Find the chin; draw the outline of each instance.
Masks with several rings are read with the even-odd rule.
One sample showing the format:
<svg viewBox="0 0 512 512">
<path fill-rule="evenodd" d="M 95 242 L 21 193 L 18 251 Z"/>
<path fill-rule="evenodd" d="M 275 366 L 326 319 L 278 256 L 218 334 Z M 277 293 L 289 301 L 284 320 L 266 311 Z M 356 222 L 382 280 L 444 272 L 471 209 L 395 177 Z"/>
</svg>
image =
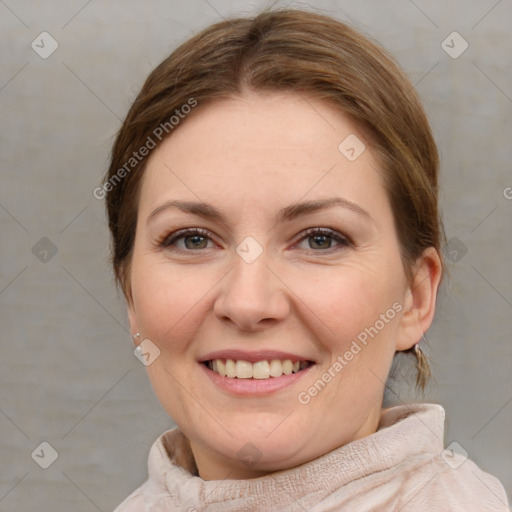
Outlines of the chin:
<svg viewBox="0 0 512 512">
<path fill-rule="evenodd" d="M 303 435 L 294 435 L 289 433 L 284 427 L 281 433 L 275 432 L 268 434 L 272 430 L 259 430 L 257 435 L 251 436 L 250 432 L 256 430 L 253 428 L 248 428 L 243 435 L 238 436 L 225 446 L 231 458 L 237 462 L 241 461 L 249 468 L 255 471 L 271 472 L 289 468 L 295 466 L 299 465 L 313 458 L 305 449 L 308 443 L 308 439 L 304 439 Z"/>
</svg>

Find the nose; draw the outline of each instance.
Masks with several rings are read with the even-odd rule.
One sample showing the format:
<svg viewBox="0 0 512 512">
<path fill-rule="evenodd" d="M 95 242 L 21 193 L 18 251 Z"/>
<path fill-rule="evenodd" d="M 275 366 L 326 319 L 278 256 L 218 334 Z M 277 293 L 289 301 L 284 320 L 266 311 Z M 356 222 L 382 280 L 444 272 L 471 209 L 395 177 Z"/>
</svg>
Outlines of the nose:
<svg viewBox="0 0 512 512">
<path fill-rule="evenodd" d="M 214 314 L 224 322 L 230 322 L 243 331 L 251 331 L 256 332 L 264 330 L 286 318 L 290 309 L 287 288 L 279 274 L 268 266 L 268 260 L 264 251 L 255 261 L 249 263 L 235 253 L 233 268 L 220 283 L 221 287 L 214 305 Z"/>
</svg>

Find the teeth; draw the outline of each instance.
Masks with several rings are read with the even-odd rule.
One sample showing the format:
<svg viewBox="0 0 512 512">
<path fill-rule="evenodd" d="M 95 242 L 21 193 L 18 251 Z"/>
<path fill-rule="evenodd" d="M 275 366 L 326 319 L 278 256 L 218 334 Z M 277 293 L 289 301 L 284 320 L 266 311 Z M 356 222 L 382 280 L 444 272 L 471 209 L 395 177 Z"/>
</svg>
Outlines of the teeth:
<svg viewBox="0 0 512 512">
<path fill-rule="evenodd" d="M 217 363 L 218 373 L 222 376 L 226 376 L 226 372 L 225 363 L 221 360 L 215 360 Z"/>
<path fill-rule="evenodd" d="M 234 361 L 230 359 L 227 359 L 226 362 L 225 366 L 226 376 L 232 378 L 236 377 L 236 366 Z"/>
<path fill-rule="evenodd" d="M 207 365 L 210 369 L 224 377 L 244 379 L 267 379 L 271 377 L 279 377 L 283 375 L 290 375 L 308 367 L 309 363 L 306 361 L 298 362 L 300 361 L 293 362 L 288 359 L 283 361 L 274 359 L 270 361 L 264 360 L 253 363 L 243 360 L 236 360 L 229 359 L 225 360 L 219 359 L 208 361 Z"/>
<path fill-rule="evenodd" d="M 289 375 L 292 374 L 293 368 L 293 364 L 291 360 L 284 360 L 282 363 L 282 368 L 283 372 L 285 375 Z"/>
<path fill-rule="evenodd" d="M 270 366 L 268 361 L 264 360 L 265 361 L 259 361 L 255 363 L 252 364 L 252 377 L 256 379 L 265 379 L 269 378 L 270 374 Z"/>
<path fill-rule="evenodd" d="M 282 374 L 282 365 L 280 360 L 272 360 L 270 363 L 270 375 L 273 377 L 280 377 Z"/>
<path fill-rule="evenodd" d="M 251 363 L 243 360 L 238 360 L 236 363 L 236 377 L 239 378 L 252 378 L 253 376 L 253 367 Z"/>
</svg>

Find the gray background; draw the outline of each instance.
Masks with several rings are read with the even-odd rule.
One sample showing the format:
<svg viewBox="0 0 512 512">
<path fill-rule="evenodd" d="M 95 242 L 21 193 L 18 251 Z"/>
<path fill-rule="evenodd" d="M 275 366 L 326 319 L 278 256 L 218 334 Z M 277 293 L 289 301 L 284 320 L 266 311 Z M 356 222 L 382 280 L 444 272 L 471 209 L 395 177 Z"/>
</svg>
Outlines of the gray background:
<svg viewBox="0 0 512 512">
<path fill-rule="evenodd" d="M 0 0 L 0 160 L 1 172 L 0 205 L 0 327 L 1 347 L 0 370 L 0 511 L 109 511 L 145 480 L 147 451 L 158 435 L 173 425 L 153 395 L 144 367 L 133 355 L 122 298 L 115 290 L 107 260 L 109 243 L 103 203 L 91 195 L 106 168 L 113 136 L 147 74 L 181 41 L 211 23 L 233 14 L 249 14 L 267 4 L 260 2 L 215 0 L 167 1 L 76 0 L 47 2 Z M 391 381 L 390 399 L 396 403 L 414 399 L 441 403 L 447 409 L 447 445 L 456 440 L 481 468 L 499 477 L 512 497 L 512 357 L 511 199 L 512 123 L 511 0 L 451 1 L 315 1 L 315 9 L 350 22 L 384 45 L 395 55 L 424 99 L 442 155 L 442 207 L 450 245 L 452 281 L 444 283 L 434 325 L 427 334 L 436 379 L 424 398 L 413 396 L 405 382 Z M 41 469 L 30 455 L 43 440 L 50 443 L 60 455 L 48 469 Z M 42 31 L 48 31 L 60 46 L 51 56 L 43 60 L 30 46 Z M 456 60 L 443 51 L 441 42 L 456 30 L 470 45 Z M 279 2 L 280 6 L 309 7 L 306 2 Z"/>
</svg>

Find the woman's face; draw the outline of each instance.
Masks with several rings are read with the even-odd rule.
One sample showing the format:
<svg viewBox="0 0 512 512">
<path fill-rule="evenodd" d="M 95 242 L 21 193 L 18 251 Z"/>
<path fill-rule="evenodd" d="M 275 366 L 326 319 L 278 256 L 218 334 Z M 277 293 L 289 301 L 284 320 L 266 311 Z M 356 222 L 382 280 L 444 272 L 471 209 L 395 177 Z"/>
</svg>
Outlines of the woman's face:
<svg viewBox="0 0 512 512">
<path fill-rule="evenodd" d="M 202 479 L 247 478 L 305 463 L 346 443 L 375 432 L 378 426 L 385 383 L 395 350 L 404 350 L 417 342 L 430 323 L 436 294 L 428 278 L 412 294 L 403 270 L 392 212 L 374 157 L 351 122 L 327 104 L 290 93 L 245 94 L 241 97 L 211 104 L 197 110 L 150 156 L 142 185 L 134 250 L 130 269 L 131 295 L 129 313 L 132 331 L 140 333 L 146 344 L 149 376 L 160 402 L 189 439 Z M 184 202 L 181 208 L 170 202 Z M 212 370 L 207 363 L 216 359 Z"/>
</svg>

